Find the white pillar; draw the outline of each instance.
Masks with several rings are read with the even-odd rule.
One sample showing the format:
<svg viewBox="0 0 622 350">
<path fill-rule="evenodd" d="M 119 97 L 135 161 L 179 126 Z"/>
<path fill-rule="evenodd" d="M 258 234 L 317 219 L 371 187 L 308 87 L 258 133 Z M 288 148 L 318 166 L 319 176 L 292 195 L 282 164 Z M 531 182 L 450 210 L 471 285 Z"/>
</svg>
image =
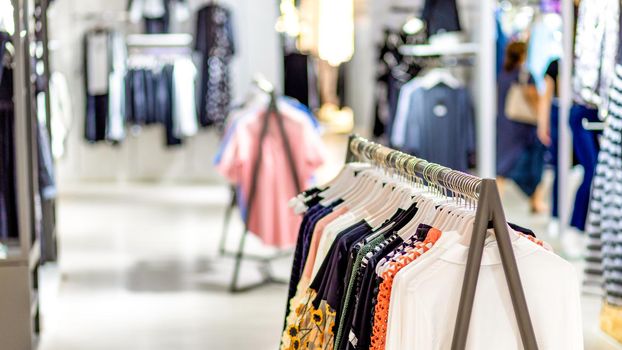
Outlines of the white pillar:
<svg viewBox="0 0 622 350">
<path fill-rule="evenodd" d="M 476 112 L 477 134 L 477 156 L 478 172 L 479 176 L 493 178 L 496 174 L 496 68 L 495 58 L 496 56 L 496 40 L 495 35 L 496 31 L 494 15 L 496 6 L 496 0 L 479 0 L 480 10 L 480 23 L 478 27 L 480 44 L 480 49 L 477 59 L 477 67 L 476 76 L 478 80 L 479 88 L 478 100 Z"/>
<path fill-rule="evenodd" d="M 558 176 L 558 197 L 559 219 L 559 235 L 564 234 L 570 222 L 570 194 L 567 190 L 570 186 L 570 172 L 572 165 L 572 139 L 568 121 L 569 117 L 570 109 L 572 105 L 572 70 L 574 55 L 573 48 L 574 26 L 574 11 L 573 0 L 562 0 L 562 7 L 563 29 L 563 57 L 560 62 L 561 66 L 561 71 L 559 85 L 559 109 Z"/>
</svg>

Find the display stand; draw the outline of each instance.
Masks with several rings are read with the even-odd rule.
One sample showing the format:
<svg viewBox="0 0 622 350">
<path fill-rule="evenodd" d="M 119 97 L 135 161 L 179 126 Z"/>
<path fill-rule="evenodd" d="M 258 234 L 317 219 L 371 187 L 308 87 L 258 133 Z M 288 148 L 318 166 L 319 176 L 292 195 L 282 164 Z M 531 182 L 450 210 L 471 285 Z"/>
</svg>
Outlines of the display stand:
<svg viewBox="0 0 622 350">
<path fill-rule="evenodd" d="M 232 293 L 248 291 L 263 286 L 270 284 L 286 284 L 287 281 L 277 279 L 272 274 L 270 268 L 270 263 L 275 260 L 289 256 L 290 252 L 285 251 L 269 256 L 260 256 L 248 254 L 244 252 L 245 243 L 249 230 L 250 217 L 255 201 L 260 170 L 262 163 L 262 152 L 259 151 L 252 168 L 254 176 L 250 187 L 248 200 L 246 203 L 246 215 L 244 228 L 242 233 L 237 252 L 231 253 L 225 250 L 227 236 L 229 229 L 230 219 L 236 204 L 236 193 L 235 188 L 231 187 L 232 199 L 225 213 L 222 236 L 219 246 L 219 251 L 220 255 L 235 256 L 235 262 L 234 270 L 229 289 Z M 292 176 L 298 193 L 302 190 L 290 143 L 288 139 L 283 120 L 283 116 L 279 113 L 277 105 L 277 98 L 272 84 L 261 78 L 256 78 L 255 84 L 263 91 L 270 95 L 270 102 L 267 110 L 264 116 L 264 122 L 257 143 L 257 150 L 261 150 L 265 139 L 268 134 L 270 122 L 270 118 L 274 118 L 278 127 L 278 131 L 283 142 L 287 160 L 290 170 L 290 176 Z M 238 282 L 242 261 L 247 259 L 251 260 L 259 261 L 261 264 L 260 270 L 263 278 L 260 282 L 245 286 L 239 286 Z"/>
</svg>

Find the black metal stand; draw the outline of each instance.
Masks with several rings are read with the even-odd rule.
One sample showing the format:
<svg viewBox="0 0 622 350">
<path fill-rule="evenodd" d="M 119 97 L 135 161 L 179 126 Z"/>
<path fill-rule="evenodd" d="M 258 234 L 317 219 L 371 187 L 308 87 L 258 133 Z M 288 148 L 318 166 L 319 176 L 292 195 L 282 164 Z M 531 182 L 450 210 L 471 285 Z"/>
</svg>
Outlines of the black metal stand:
<svg viewBox="0 0 622 350">
<path fill-rule="evenodd" d="M 458 312 L 451 349 L 456 350 L 465 349 L 478 279 L 489 221 L 492 221 L 504 272 L 524 349 L 531 350 L 537 350 L 538 347 L 518 269 L 512 246 L 505 216 L 495 180 L 491 179 L 483 179 L 481 183 L 480 194 L 474 226 L 470 244 Z"/>
<path fill-rule="evenodd" d="M 299 182 L 298 172 L 294 162 L 293 154 L 291 148 L 285 129 L 282 117 L 278 111 L 276 97 L 274 91 L 269 91 L 270 95 L 270 104 L 265 114 L 262 129 L 257 144 L 258 153 L 253 166 L 253 172 L 254 176 L 250 187 L 248 200 L 246 204 L 246 214 L 244 230 L 242 234 L 237 252 L 233 253 L 226 252 L 226 240 L 229 229 L 230 219 L 234 208 L 236 204 L 236 198 L 235 189 L 232 188 L 232 200 L 226 210 L 224 219 L 223 230 L 219 246 L 219 253 L 224 256 L 235 256 L 235 262 L 234 270 L 229 289 L 231 293 L 245 292 L 263 286 L 270 284 L 287 284 L 287 281 L 278 279 L 271 274 L 270 263 L 275 260 L 289 256 L 290 252 L 284 251 L 267 257 L 245 254 L 244 248 L 249 229 L 250 216 L 251 216 L 258 185 L 258 176 L 262 160 L 262 145 L 268 133 L 270 122 L 270 118 L 274 117 L 282 140 L 283 141 L 287 159 L 290 169 L 290 175 L 293 177 L 297 193 L 301 192 L 302 186 Z M 260 270 L 263 277 L 261 281 L 257 283 L 245 286 L 239 286 L 238 283 L 242 260 L 254 260 L 261 263 Z"/>
</svg>

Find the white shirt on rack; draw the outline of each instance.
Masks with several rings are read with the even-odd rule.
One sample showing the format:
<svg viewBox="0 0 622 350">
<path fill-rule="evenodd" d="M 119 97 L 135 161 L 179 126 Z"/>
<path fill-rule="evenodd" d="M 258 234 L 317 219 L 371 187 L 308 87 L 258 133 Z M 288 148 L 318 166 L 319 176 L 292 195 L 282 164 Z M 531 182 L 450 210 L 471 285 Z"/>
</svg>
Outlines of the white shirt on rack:
<svg viewBox="0 0 622 350">
<path fill-rule="evenodd" d="M 195 84 L 197 73 L 196 67 L 190 58 L 180 58 L 175 61 L 173 71 L 173 127 L 174 135 L 178 138 L 185 138 L 197 134 L 198 130 L 198 125 L 195 98 Z"/>
<path fill-rule="evenodd" d="M 104 95 L 108 93 L 108 82 L 111 65 L 110 61 L 109 48 L 110 43 L 109 38 L 109 32 L 105 31 L 93 32 L 87 34 L 87 42 L 86 47 L 87 53 L 86 57 L 87 61 L 87 91 L 89 95 L 94 96 Z"/>
<path fill-rule="evenodd" d="M 396 111 L 394 118 L 394 121 L 390 137 L 392 145 L 398 147 L 402 147 L 405 143 L 405 134 L 408 115 L 410 108 L 410 97 L 413 91 L 415 91 L 419 86 L 420 78 L 414 78 L 404 85 L 400 89 Z"/>
<path fill-rule="evenodd" d="M 469 247 L 455 243 L 444 253 L 407 281 L 407 287 L 394 288 L 396 299 L 392 299 L 401 310 L 403 316 L 398 323 L 390 322 L 393 339 L 399 338 L 399 344 L 393 342 L 386 349 L 427 349 L 431 350 L 450 349 Z M 541 349 L 560 350 L 583 349 L 583 343 L 579 284 L 574 267 L 566 261 L 523 237 L 514 236 L 512 244 L 538 345 Z M 484 250 L 466 348 L 475 350 L 498 349 L 510 350 L 523 348 L 496 241 L 489 241 Z"/>
<path fill-rule="evenodd" d="M 388 319 L 386 339 L 386 349 L 400 349 L 403 329 L 402 326 L 405 322 L 409 301 L 406 294 L 400 291 L 407 289 L 409 281 L 435 261 L 446 252 L 448 248 L 456 244 L 462 238 L 457 232 L 451 231 L 443 232 L 441 236 L 431 249 L 403 268 L 397 273 L 393 280 Z"/>
</svg>

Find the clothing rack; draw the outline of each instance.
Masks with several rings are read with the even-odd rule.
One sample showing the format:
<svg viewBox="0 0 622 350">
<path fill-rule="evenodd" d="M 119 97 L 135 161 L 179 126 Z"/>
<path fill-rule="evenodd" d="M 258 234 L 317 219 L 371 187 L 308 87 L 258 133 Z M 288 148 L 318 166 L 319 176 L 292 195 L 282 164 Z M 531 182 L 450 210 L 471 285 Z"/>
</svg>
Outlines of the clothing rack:
<svg viewBox="0 0 622 350">
<path fill-rule="evenodd" d="M 524 349 L 533 350 L 538 348 L 512 246 L 507 223 L 495 179 L 483 179 L 426 161 L 369 141 L 356 135 L 350 135 L 346 161 L 367 160 L 385 169 L 391 170 L 408 177 L 414 176 L 425 179 L 428 184 L 439 186 L 454 194 L 460 194 L 478 201 L 473 231 L 472 233 L 452 343 L 451 350 L 460 350 L 465 349 L 485 242 L 487 230 L 491 221 L 494 229 L 499 251 Z"/>
<path fill-rule="evenodd" d="M 249 191 L 248 200 L 246 204 L 246 215 L 244 227 L 237 252 L 233 253 L 227 252 L 225 248 L 227 235 L 231 216 L 236 203 L 236 193 L 235 188 L 231 188 L 232 196 L 232 200 L 226 211 L 224 220 L 223 231 L 219 247 L 219 251 L 221 255 L 233 255 L 235 258 L 235 266 L 229 290 L 233 293 L 248 291 L 269 284 L 286 284 L 287 282 L 276 278 L 271 274 L 269 263 L 274 260 L 289 256 L 290 252 L 283 251 L 267 257 L 245 254 L 244 249 L 246 238 L 249 232 L 248 228 L 257 190 L 258 182 L 258 176 L 254 176 Z M 265 139 L 267 135 L 271 117 L 275 118 L 284 147 L 290 171 L 289 175 L 293 177 L 297 193 L 301 192 L 303 185 L 299 183 L 298 171 L 295 164 L 290 142 L 286 133 L 282 115 L 278 112 L 276 91 L 271 83 L 261 76 L 257 75 L 254 80 L 254 84 L 262 91 L 270 96 L 270 100 L 268 108 L 263 116 L 264 121 L 260 135 L 257 144 L 257 150 L 261 150 Z M 239 275 L 243 258 L 261 262 L 263 266 L 260 269 L 263 275 L 263 279 L 257 283 L 242 287 L 238 286 Z M 259 174 L 262 158 L 262 152 L 258 152 L 258 154 L 253 165 L 253 174 Z"/>
</svg>

